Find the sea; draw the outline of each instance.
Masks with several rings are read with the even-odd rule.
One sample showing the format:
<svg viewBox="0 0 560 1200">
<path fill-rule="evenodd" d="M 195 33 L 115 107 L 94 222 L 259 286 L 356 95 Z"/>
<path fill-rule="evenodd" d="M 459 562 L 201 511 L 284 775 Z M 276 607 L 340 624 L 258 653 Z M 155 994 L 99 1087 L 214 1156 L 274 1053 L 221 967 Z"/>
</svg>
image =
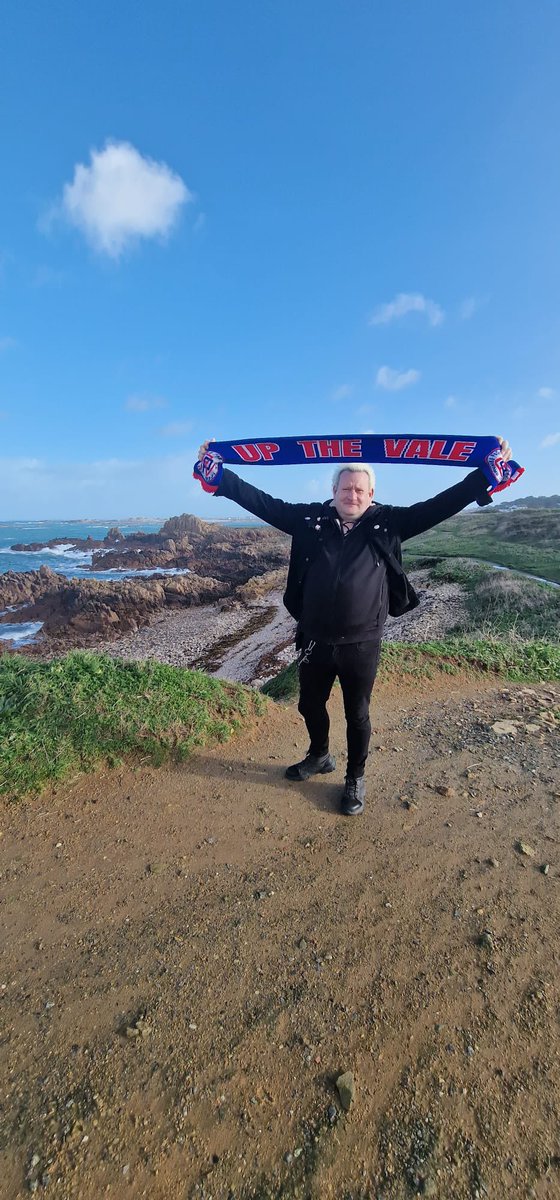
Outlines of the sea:
<svg viewBox="0 0 560 1200">
<path fill-rule="evenodd" d="M 169 575 L 183 574 L 187 571 L 181 568 L 125 570 L 121 569 L 98 571 L 91 571 L 92 553 L 75 549 L 73 543 L 78 539 L 92 538 L 102 541 L 110 528 L 117 526 L 124 535 L 141 531 L 152 533 L 160 529 L 166 518 L 102 521 L 94 520 L 30 521 L 0 522 L 0 574 L 10 571 L 21 572 L 38 570 L 42 565 L 47 565 L 54 571 L 69 578 L 79 578 L 113 580 L 155 575 Z M 0 641 L 12 641 L 20 645 L 34 642 L 43 624 L 36 622 L 13 623 L 0 623 Z M 64 539 L 62 544 L 54 548 L 35 551 L 13 551 L 14 544 L 44 543 L 59 538 Z M 229 526 L 243 527 L 261 523 L 254 521 L 232 521 L 222 522 Z M 0 615 L 6 615 L 11 610 L 4 610 Z"/>
</svg>

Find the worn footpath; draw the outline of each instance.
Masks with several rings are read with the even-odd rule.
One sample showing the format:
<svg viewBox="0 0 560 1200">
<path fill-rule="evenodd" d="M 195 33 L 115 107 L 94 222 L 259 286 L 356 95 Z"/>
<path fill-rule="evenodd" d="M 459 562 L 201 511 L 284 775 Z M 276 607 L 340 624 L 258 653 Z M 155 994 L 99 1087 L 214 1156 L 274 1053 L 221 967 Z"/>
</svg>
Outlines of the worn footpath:
<svg viewBox="0 0 560 1200">
<path fill-rule="evenodd" d="M 343 724 L 339 693 L 333 697 L 333 744 L 341 762 L 337 774 L 295 785 L 283 779 L 284 766 L 306 750 L 305 731 L 295 708 L 274 705 L 245 733 L 182 764 L 157 770 L 140 764 L 87 777 L 1 813 L 0 1175 L 4 1200 L 36 1193 L 62 1198 L 148 1197 L 152 1200 L 289 1200 L 405 1200 L 418 1194 L 448 1200 L 551 1198 L 560 1196 L 560 997 L 558 919 L 560 812 L 559 688 L 491 685 L 442 675 L 409 687 L 384 684 L 373 695 L 374 749 L 368 768 L 368 801 L 362 818 L 343 818 L 336 810 L 343 777 Z"/>
</svg>

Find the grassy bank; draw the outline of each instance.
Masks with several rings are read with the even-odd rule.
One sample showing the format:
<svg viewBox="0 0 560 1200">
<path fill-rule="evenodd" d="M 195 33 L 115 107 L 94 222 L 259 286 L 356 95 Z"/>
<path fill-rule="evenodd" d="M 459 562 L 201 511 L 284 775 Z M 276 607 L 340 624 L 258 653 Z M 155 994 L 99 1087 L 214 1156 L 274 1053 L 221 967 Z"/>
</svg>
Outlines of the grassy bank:
<svg viewBox="0 0 560 1200">
<path fill-rule="evenodd" d="M 560 647 L 541 640 L 517 644 L 496 639 L 481 639 L 455 636 L 436 642 L 410 643 L 386 643 L 383 648 L 378 676 L 379 681 L 407 677 L 432 678 L 439 673 L 450 675 L 468 671 L 489 674 L 514 681 L 532 683 L 560 680 Z M 264 694 L 277 701 L 289 701 L 295 699 L 298 693 L 297 666 L 292 664 L 261 688 Z"/>
<path fill-rule="evenodd" d="M 469 561 L 448 559 L 434 564 L 430 569 L 430 579 L 434 582 L 457 582 L 464 588 L 465 614 L 452 633 L 519 641 L 545 640 L 557 644 L 560 640 L 560 590 L 519 576 L 497 571 Z"/>
<path fill-rule="evenodd" d="M 203 674 L 156 663 L 127 663 L 91 653 L 75 652 L 60 660 L 47 664 L 12 656 L 0 656 L 0 793 L 12 800 L 46 785 L 92 768 L 103 759 L 114 765 L 126 754 L 136 754 L 144 762 L 159 764 L 168 757 L 186 758 L 192 750 L 214 740 L 224 740 L 251 715 L 262 710 L 264 702 L 259 694 L 239 685 L 226 683 Z"/>
<path fill-rule="evenodd" d="M 444 557 L 469 557 L 495 563 L 560 583 L 560 513 L 556 511 L 485 511 L 461 513 L 437 527 L 407 542 L 404 548 L 404 560 L 409 569 L 412 559 L 422 554 Z"/>
</svg>

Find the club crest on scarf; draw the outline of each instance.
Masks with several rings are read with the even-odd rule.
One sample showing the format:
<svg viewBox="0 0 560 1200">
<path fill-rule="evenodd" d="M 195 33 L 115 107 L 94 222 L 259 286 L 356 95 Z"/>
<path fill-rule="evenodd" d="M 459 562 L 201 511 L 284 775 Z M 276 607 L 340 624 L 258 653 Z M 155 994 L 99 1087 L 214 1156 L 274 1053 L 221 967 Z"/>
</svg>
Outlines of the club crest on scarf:
<svg viewBox="0 0 560 1200">
<path fill-rule="evenodd" d="M 220 483 L 223 471 L 223 461 L 219 454 L 212 451 L 207 451 L 201 460 L 195 464 L 193 471 L 193 477 L 199 481 L 204 490 L 210 493 L 215 493 Z"/>
</svg>

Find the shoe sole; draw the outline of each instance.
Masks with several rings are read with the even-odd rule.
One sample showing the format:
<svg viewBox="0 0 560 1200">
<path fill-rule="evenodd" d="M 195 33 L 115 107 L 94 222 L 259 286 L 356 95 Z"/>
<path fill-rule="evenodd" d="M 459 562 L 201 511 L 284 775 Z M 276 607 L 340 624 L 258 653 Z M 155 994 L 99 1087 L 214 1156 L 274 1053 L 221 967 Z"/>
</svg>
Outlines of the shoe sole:
<svg viewBox="0 0 560 1200">
<path fill-rule="evenodd" d="M 289 780 L 295 782 L 303 782 L 312 777 L 319 775 L 331 773 L 336 770 L 336 761 L 332 764 L 324 767 L 319 770 L 306 773 L 302 775 L 298 774 L 291 775 L 288 768 L 285 773 L 285 777 Z"/>
</svg>

